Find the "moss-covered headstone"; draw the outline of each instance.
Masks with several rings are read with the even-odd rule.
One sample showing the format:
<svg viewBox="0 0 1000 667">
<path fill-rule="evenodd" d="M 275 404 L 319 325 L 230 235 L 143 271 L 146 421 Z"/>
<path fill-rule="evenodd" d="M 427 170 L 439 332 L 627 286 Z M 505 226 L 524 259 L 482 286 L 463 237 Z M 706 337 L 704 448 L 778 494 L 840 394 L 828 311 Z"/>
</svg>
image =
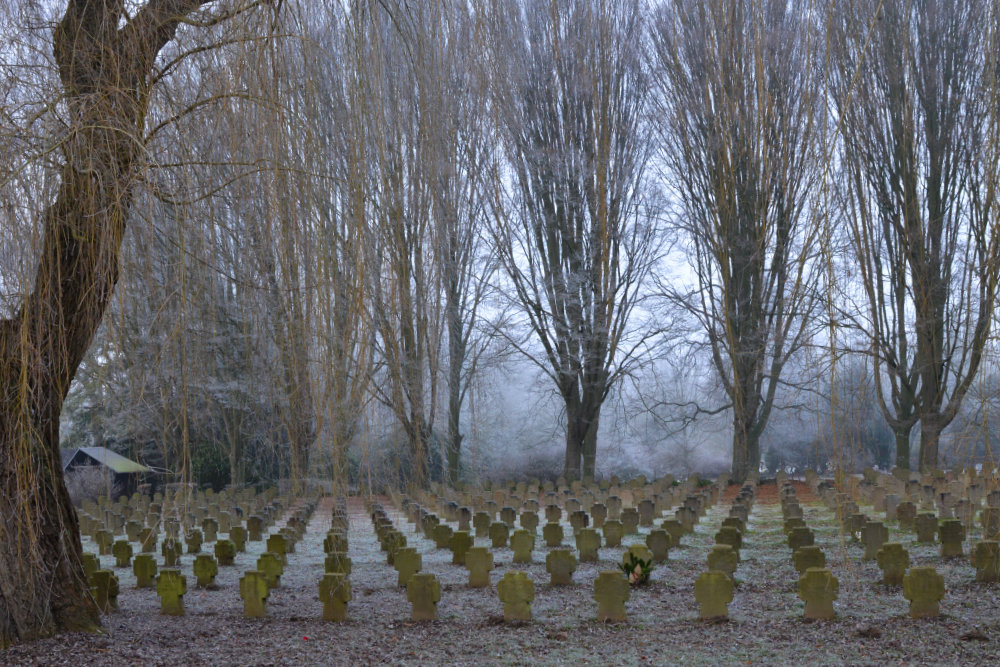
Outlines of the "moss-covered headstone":
<svg viewBox="0 0 1000 667">
<path fill-rule="evenodd" d="M 564 537 L 564 532 L 561 524 L 554 522 L 550 522 L 545 524 L 542 531 L 546 546 L 551 547 L 558 547 L 562 545 L 562 541 Z"/>
<path fill-rule="evenodd" d="M 546 569 L 551 578 L 549 582 L 553 585 L 567 585 L 572 584 L 572 576 L 577 568 L 577 559 L 571 550 L 567 549 L 556 549 L 549 552 L 546 557 Z"/>
<path fill-rule="evenodd" d="M 175 568 L 164 568 L 157 577 L 157 592 L 161 602 L 161 613 L 167 615 L 181 616 L 185 613 L 183 597 L 187 590 L 186 577 L 182 575 L 180 570 Z"/>
<path fill-rule="evenodd" d="M 180 556 L 182 548 L 179 542 L 173 538 L 165 538 L 161 544 L 161 554 L 163 559 L 164 567 L 171 568 L 179 566 L 180 562 Z"/>
<path fill-rule="evenodd" d="M 280 578 L 283 573 L 283 563 L 279 555 L 272 552 L 264 552 L 258 559 L 256 566 L 257 570 L 264 573 L 270 588 L 274 589 L 280 587 Z"/>
<path fill-rule="evenodd" d="M 346 620 L 347 614 L 347 604 L 352 598 L 351 586 L 347 575 L 338 573 L 326 573 L 319 582 L 319 594 L 323 607 L 323 620 L 338 622 Z"/>
<path fill-rule="evenodd" d="M 604 537 L 605 546 L 610 547 L 620 547 L 624 533 L 624 529 L 622 523 L 616 520 L 608 520 L 604 522 L 602 529 Z"/>
<path fill-rule="evenodd" d="M 735 550 L 729 544 L 715 544 L 709 552 L 707 558 L 707 564 L 709 571 L 719 571 L 732 578 L 738 566 L 738 556 Z"/>
<path fill-rule="evenodd" d="M 258 618 L 266 616 L 266 603 L 270 589 L 266 574 L 258 570 L 248 570 L 244 574 L 239 581 L 240 595 L 244 603 L 244 615 L 253 618 Z"/>
<path fill-rule="evenodd" d="M 102 613 L 107 614 L 118 611 L 117 597 L 119 593 L 119 581 L 116 575 L 110 570 L 105 570 L 101 569 L 92 573 L 89 578 L 89 582 L 92 594 L 96 604 Z"/>
<path fill-rule="evenodd" d="M 861 531 L 861 539 L 864 546 L 864 553 L 863 560 L 875 560 L 879 551 L 886 542 L 888 542 L 889 534 L 888 528 L 881 522 L 867 521 Z"/>
<path fill-rule="evenodd" d="M 217 541 L 213 551 L 220 566 L 233 566 L 236 554 L 236 545 L 232 540 L 226 539 Z"/>
<path fill-rule="evenodd" d="M 938 536 L 941 544 L 940 551 L 941 558 L 954 558 L 963 556 L 963 545 L 966 535 L 965 528 L 959 519 L 943 519 L 938 526 Z"/>
<path fill-rule="evenodd" d="M 893 542 L 886 542 L 875 557 L 883 575 L 882 584 L 889 586 L 897 586 L 902 585 L 904 576 L 910 564 L 909 552 L 899 543 Z"/>
<path fill-rule="evenodd" d="M 810 568 L 823 568 L 826 564 L 825 554 L 819 546 L 813 545 L 803 546 L 793 552 L 792 560 L 797 573 L 801 576 Z"/>
<path fill-rule="evenodd" d="M 589 528 L 583 528 L 576 533 L 576 544 L 579 555 L 580 562 L 592 562 L 596 563 L 598 560 L 598 550 L 601 545 L 601 539 L 600 535 L 595 529 Z"/>
<path fill-rule="evenodd" d="M 452 564 L 461 565 L 465 565 L 465 558 L 468 551 L 474 544 L 474 539 L 470 533 L 466 531 L 455 531 L 451 537 L 449 545 L 452 552 Z"/>
<path fill-rule="evenodd" d="M 152 554 L 140 554 L 134 557 L 132 566 L 133 572 L 136 578 L 136 588 L 149 588 L 153 587 L 158 568 L 155 560 Z"/>
<path fill-rule="evenodd" d="M 490 581 L 489 572 L 494 568 L 494 561 L 493 554 L 485 547 L 471 547 L 466 554 L 466 566 L 469 571 L 469 580 L 468 585 L 471 587 L 485 587 L 490 585 Z"/>
<path fill-rule="evenodd" d="M 918 542 L 927 543 L 934 543 L 938 527 L 938 519 L 934 514 L 927 512 L 920 512 L 914 521 L 914 528 L 916 532 Z"/>
<path fill-rule="evenodd" d="M 940 616 L 939 604 L 944 595 L 945 591 L 943 576 L 937 573 L 934 567 L 914 567 L 903 577 L 903 593 L 905 598 L 910 601 L 909 615 L 913 618 L 923 618 Z"/>
<path fill-rule="evenodd" d="M 492 548 L 502 548 L 508 546 L 509 530 L 510 530 L 507 524 L 503 522 L 493 522 L 489 528 L 489 537 L 492 544 Z"/>
<path fill-rule="evenodd" d="M 500 601 L 504 604 L 504 618 L 506 622 L 517 621 L 531 621 L 531 610 L 530 606 L 535 594 L 533 582 L 524 571 L 510 571 L 498 582 L 497 590 Z"/>
<path fill-rule="evenodd" d="M 628 581 L 624 574 L 620 571 L 601 571 L 594 582 L 593 599 L 598 603 L 598 621 L 622 622 L 626 620 L 625 602 L 629 599 L 631 593 Z"/>
<path fill-rule="evenodd" d="M 700 606 L 699 617 L 704 620 L 728 619 L 728 603 L 732 601 L 734 594 L 733 583 L 730 577 L 724 572 L 716 570 L 710 570 L 701 574 L 695 582 L 695 597 Z"/>
<path fill-rule="evenodd" d="M 133 553 L 133 549 L 128 540 L 116 540 L 112 548 L 112 552 L 116 559 L 116 565 L 119 567 L 126 567 L 130 566 Z"/>
<path fill-rule="evenodd" d="M 239 525 L 233 525 L 228 532 L 229 538 L 232 541 L 236 548 L 237 552 L 243 553 L 247 550 L 245 546 L 247 539 L 247 533 L 246 529 Z"/>
<path fill-rule="evenodd" d="M 412 605 L 411 620 L 416 621 L 437 620 L 437 604 L 440 599 L 441 589 L 439 581 L 433 574 L 425 573 L 416 573 L 409 580 L 407 584 L 407 598 Z"/>
<path fill-rule="evenodd" d="M 413 547 L 405 547 L 397 551 L 393 564 L 398 574 L 397 581 L 398 586 L 405 586 L 411 576 L 422 569 L 422 558 L 420 553 Z M 463 557 L 463 562 L 468 554 L 468 549 Z"/>
<path fill-rule="evenodd" d="M 266 541 L 266 551 L 276 555 L 280 558 L 282 565 L 287 564 L 287 555 L 289 551 L 288 541 L 285 535 L 280 533 L 276 533 L 269 536 Z"/>
<path fill-rule="evenodd" d="M 202 532 L 196 529 L 186 533 L 185 540 L 187 547 L 187 553 L 192 554 L 200 553 L 203 540 Z"/>
<path fill-rule="evenodd" d="M 659 529 L 650 530 L 645 542 L 651 553 L 655 562 L 662 562 L 668 560 L 668 553 L 671 546 L 671 537 L 665 530 Z"/>
<path fill-rule="evenodd" d="M 814 620 L 833 619 L 835 615 L 833 603 L 838 597 L 839 589 L 839 582 L 828 568 L 810 568 L 800 578 L 798 584 L 798 595 L 805 603 L 804 618 Z"/>
<path fill-rule="evenodd" d="M 197 585 L 201 588 L 207 588 L 214 587 L 216 577 L 218 573 L 218 565 L 214 557 L 208 554 L 199 554 L 195 559 L 193 566 L 193 571 L 197 579 Z"/>
<path fill-rule="evenodd" d="M 976 569 L 976 575 L 975 580 L 981 583 L 1000 582 L 1000 542 L 992 540 L 985 540 L 977 543 L 973 550 L 973 558 Z"/>
<path fill-rule="evenodd" d="M 532 563 L 532 552 L 534 548 L 535 540 L 534 535 L 526 530 L 521 529 L 514 532 L 510 539 L 510 545 L 514 552 L 513 559 L 513 563 Z"/>
</svg>

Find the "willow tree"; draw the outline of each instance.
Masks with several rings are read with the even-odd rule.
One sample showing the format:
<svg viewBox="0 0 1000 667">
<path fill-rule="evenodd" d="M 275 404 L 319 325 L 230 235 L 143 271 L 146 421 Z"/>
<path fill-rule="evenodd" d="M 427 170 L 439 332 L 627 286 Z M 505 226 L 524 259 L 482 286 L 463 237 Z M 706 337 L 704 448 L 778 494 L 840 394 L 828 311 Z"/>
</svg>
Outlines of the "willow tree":
<svg viewBox="0 0 1000 667">
<path fill-rule="evenodd" d="M 896 465 L 910 467 L 910 431 L 920 424 L 920 470 L 936 469 L 941 432 L 953 421 L 978 372 L 990 333 L 1000 271 L 997 192 L 1000 158 L 997 75 L 997 5 L 993 0 L 863 0 L 838 4 L 830 13 L 832 96 L 842 134 L 843 204 L 864 306 L 856 321 L 874 361 L 879 404 L 896 437 Z"/>
<path fill-rule="evenodd" d="M 61 629 L 93 629 L 101 622 L 83 573 L 79 528 L 62 476 L 59 442 L 60 413 L 72 379 L 101 321 L 119 276 L 119 255 L 137 180 L 145 165 L 144 132 L 154 84 L 169 74 L 157 59 L 188 15 L 210 3 L 199 0 L 149 0 L 141 5 L 114 0 L 69 0 L 52 34 L 54 59 L 62 92 L 56 111 L 66 124 L 55 147 L 59 157 L 59 183 L 53 201 L 38 215 L 43 234 L 35 274 L 14 312 L 0 322 L 0 507 L 0 645 L 47 635 Z M 216 22 L 241 10 L 231 7 L 215 17 Z M 213 17 L 204 14 L 197 23 L 212 23 Z"/>
<path fill-rule="evenodd" d="M 513 341 L 553 381 L 564 404 L 566 419 L 565 476 L 571 480 L 594 475 L 601 408 L 613 387 L 632 368 L 649 332 L 637 325 L 636 310 L 658 251 L 646 177 L 649 144 L 644 115 L 648 98 L 648 84 L 641 61 L 642 16 L 636 0 L 529 0 L 493 5 L 490 16 L 491 68 L 496 84 L 495 104 L 513 192 L 497 206 L 495 238 L 512 301 L 525 320 L 537 347 Z"/>
<path fill-rule="evenodd" d="M 672 223 L 688 255 L 693 280 L 688 284 L 681 280 L 667 290 L 666 297 L 701 328 L 704 344 L 729 401 L 724 404 L 699 409 L 717 413 L 729 409 L 732 419 L 732 475 L 740 482 L 758 471 L 761 459 L 759 440 L 771 414 L 787 360 L 803 345 L 814 300 L 815 263 L 811 261 L 818 226 L 811 223 L 809 199 L 820 166 L 816 141 L 823 124 L 816 32 L 809 29 L 805 10 L 783 0 L 667 0 L 658 8 L 652 28 L 651 55 L 656 94 L 659 147 L 678 206 Z"/>
</svg>

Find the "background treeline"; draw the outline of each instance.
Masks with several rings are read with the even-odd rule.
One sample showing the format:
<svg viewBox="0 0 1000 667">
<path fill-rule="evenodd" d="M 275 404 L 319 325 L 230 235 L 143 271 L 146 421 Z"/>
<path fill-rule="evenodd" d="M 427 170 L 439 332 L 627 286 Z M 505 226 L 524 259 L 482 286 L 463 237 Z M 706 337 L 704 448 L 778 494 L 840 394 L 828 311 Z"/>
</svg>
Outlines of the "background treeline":
<svg viewBox="0 0 1000 667">
<path fill-rule="evenodd" d="M 1000 381 L 994 329 L 1000 267 L 998 13 L 995 0 L 863 0 L 801 4 L 777 0 L 460 0 L 317 2 L 285 0 L 256 39 L 235 21 L 183 26 L 161 55 L 143 149 L 149 164 L 137 181 L 114 300 L 70 390 L 62 418 L 62 446 L 106 446 L 184 479 L 218 487 L 314 477 L 354 485 L 493 477 L 732 471 L 738 479 L 766 467 L 933 467 L 994 460 Z M 4 228 L 0 305 L 6 318 L 30 287 L 42 232 L 28 222 L 54 194 L 59 112 L 46 7 L 17 3 L 4 20 L 10 46 L 0 47 L 0 215 Z M 16 11 L 32 12 L 34 30 L 12 34 Z"/>
</svg>

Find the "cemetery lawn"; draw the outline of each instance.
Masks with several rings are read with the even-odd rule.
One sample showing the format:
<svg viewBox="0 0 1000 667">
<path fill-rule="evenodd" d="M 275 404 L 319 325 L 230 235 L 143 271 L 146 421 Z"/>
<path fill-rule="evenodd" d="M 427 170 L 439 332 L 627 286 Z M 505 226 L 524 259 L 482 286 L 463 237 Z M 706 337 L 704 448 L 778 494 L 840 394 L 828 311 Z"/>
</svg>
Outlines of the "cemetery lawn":
<svg viewBox="0 0 1000 667">
<path fill-rule="evenodd" d="M 101 557 L 102 567 L 113 569 L 120 579 L 119 611 L 104 617 L 104 635 L 70 633 L 0 651 L 0 663 L 22 665 L 194 665 L 543 664 L 658 664 L 708 665 L 731 664 L 910 664 L 987 665 L 1000 661 L 1000 584 L 977 584 L 968 558 L 943 560 L 936 545 L 917 545 L 891 521 L 889 538 L 909 548 L 912 566 L 931 565 L 944 577 L 947 591 L 941 605 L 942 617 L 928 620 L 909 619 L 901 589 L 881 586 L 878 565 L 862 561 L 863 546 L 841 539 L 836 517 L 803 486 L 799 491 L 806 519 L 839 582 L 835 621 L 805 623 L 776 495 L 764 484 L 750 515 L 728 623 L 700 622 L 693 590 L 735 489 L 709 511 L 681 547 L 671 549 L 668 562 L 655 567 L 649 584 L 632 589 L 625 624 L 598 624 L 592 592 L 598 571 L 615 569 L 624 548 L 601 548 L 599 564 L 580 563 L 571 586 L 550 587 L 544 561 L 547 551 L 539 531 L 531 565 L 513 565 L 510 548 L 495 549 L 490 588 L 468 589 L 466 568 L 452 564 L 450 551 L 437 549 L 384 498 L 379 499 L 410 544 L 422 553 L 423 571 L 435 574 L 442 584 L 437 621 L 410 622 L 411 607 L 380 547 L 362 500 L 348 499 L 352 597 L 344 623 L 323 622 L 317 586 L 324 569 L 323 537 L 330 526 L 331 500 L 322 500 L 267 604 L 267 619 L 244 618 L 238 580 L 265 548 L 262 542 L 247 542 L 247 553 L 236 554 L 235 566 L 220 566 L 215 590 L 198 589 L 192 570 L 194 555 L 184 554 L 181 565 L 188 580 L 184 617 L 163 616 L 155 589 L 136 589 L 131 568 L 115 568 L 113 556 Z M 505 624 L 495 585 L 510 570 L 525 570 L 536 584 L 531 623 Z M 624 545 L 643 542 L 647 528 L 625 538 Z M 974 531 L 964 546 L 966 555 L 978 536 Z M 478 538 L 476 546 L 489 546 L 488 539 Z M 572 545 L 567 522 L 565 545 Z M 97 552 L 87 537 L 84 548 Z"/>
</svg>

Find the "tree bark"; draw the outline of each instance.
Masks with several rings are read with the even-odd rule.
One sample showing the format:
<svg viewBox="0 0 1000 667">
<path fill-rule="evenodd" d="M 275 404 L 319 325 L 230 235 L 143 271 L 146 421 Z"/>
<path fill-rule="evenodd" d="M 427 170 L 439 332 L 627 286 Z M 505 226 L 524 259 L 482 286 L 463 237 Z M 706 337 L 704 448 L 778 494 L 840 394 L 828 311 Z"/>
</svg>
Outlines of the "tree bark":
<svg viewBox="0 0 1000 667">
<path fill-rule="evenodd" d="M 59 446 L 59 418 L 71 381 L 101 321 L 119 276 L 119 255 L 137 170 L 141 163 L 143 135 L 155 55 L 173 38 L 179 19 L 203 4 L 200 0 L 151 0 L 126 21 L 121 0 L 69 0 L 63 17 L 54 32 L 54 54 L 72 127 L 61 147 L 64 163 L 56 201 L 42 214 L 43 246 L 33 287 L 12 319 L 0 321 L 0 488 L 0 647 L 53 634 L 60 630 L 92 630 L 100 626 L 99 614 L 84 576 L 78 523 L 62 476 Z"/>
<path fill-rule="evenodd" d="M 905 431 L 894 429 L 896 453 L 896 467 L 901 469 L 910 470 L 910 439 L 911 427 L 907 427 Z"/>
</svg>

